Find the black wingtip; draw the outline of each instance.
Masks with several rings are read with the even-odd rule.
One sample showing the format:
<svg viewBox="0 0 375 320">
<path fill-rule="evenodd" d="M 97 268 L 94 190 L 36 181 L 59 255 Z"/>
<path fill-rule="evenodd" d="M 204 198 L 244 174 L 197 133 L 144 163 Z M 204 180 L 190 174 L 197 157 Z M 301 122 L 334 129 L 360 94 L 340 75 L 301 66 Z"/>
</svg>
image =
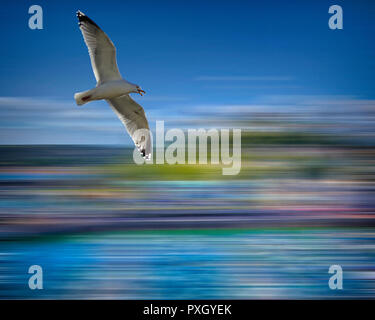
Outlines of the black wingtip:
<svg viewBox="0 0 375 320">
<path fill-rule="evenodd" d="M 100 27 L 92 20 L 88 17 L 82 12 L 79 9 L 76 14 L 79 21 L 79 23 L 80 23 L 84 22 L 89 23 L 100 29 Z"/>
</svg>

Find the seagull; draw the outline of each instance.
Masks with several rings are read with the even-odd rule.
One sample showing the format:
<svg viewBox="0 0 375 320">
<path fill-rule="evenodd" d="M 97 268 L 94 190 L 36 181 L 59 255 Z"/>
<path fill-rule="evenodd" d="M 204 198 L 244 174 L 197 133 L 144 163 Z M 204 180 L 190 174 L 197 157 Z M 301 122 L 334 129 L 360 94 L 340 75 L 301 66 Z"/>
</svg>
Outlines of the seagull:
<svg viewBox="0 0 375 320">
<path fill-rule="evenodd" d="M 151 155 L 151 137 L 148 122 L 143 108 L 128 95 L 131 93 L 139 93 L 142 97 L 145 92 L 141 87 L 126 80 L 122 77 L 117 66 L 116 55 L 116 48 L 110 39 L 101 29 L 96 23 L 80 11 L 77 11 L 78 24 L 89 52 L 92 67 L 97 83 L 96 88 L 82 92 L 74 93 L 74 99 L 79 106 L 91 101 L 104 99 L 112 108 L 126 128 L 133 141 L 145 160 L 150 159 Z"/>
</svg>

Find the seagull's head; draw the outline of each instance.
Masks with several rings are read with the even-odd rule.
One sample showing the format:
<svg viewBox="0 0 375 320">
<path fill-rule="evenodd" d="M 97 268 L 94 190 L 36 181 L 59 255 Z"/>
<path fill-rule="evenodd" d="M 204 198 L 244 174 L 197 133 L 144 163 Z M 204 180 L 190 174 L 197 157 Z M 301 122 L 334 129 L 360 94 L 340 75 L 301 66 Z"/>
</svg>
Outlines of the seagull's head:
<svg viewBox="0 0 375 320">
<path fill-rule="evenodd" d="M 137 85 L 135 85 L 135 88 L 133 92 L 136 93 L 140 94 L 142 97 L 144 93 L 145 95 L 145 91 L 141 89 L 141 87 Z"/>
</svg>

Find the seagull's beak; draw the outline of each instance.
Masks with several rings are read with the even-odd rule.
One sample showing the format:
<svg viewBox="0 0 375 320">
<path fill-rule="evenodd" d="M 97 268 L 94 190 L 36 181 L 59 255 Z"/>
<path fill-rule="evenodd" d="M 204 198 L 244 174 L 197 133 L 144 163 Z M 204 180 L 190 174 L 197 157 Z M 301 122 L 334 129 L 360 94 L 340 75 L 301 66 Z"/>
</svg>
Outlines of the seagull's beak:
<svg viewBox="0 0 375 320">
<path fill-rule="evenodd" d="M 145 95 L 145 91 L 139 88 L 137 90 L 140 95 L 143 96 L 144 93 Z"/>
</svg>

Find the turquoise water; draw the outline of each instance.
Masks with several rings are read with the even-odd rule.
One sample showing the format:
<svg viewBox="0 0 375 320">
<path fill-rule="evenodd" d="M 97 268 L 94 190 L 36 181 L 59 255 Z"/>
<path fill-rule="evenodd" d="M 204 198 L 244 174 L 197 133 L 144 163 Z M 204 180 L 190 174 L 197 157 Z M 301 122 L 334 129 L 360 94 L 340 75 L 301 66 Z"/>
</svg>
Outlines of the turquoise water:
<svg viewBox="0 0 375 320">
<path fill-rule="evenodd" d="M 238 299 L 313 298 L 370 298 L 374 296 L 375 280 L 374 263 L 375 259 L 374 230 L 361 231 L 349 229 L 324 229 L 320 230 L 237 230 L 215 231 L 204 230 L 196 231 L 153 231 L 143 232 L 135 231 L 73 235 L 56 238 L 51 237 L 30 241 L 20 241 L 1 244 L 1 298 L 10 298 L 115 299 L 219 299 L 234 298 Z M 44 290 L 29 290 L 27 283 L 29 277 L 27 272 L 29 265 L 41 265 L 44 273 Z M 328 270 L 331 264 L 339 264 L 343 267 L 344 290 L 330 290 L 328 286 L 329 277 Z"/>
</svg>

